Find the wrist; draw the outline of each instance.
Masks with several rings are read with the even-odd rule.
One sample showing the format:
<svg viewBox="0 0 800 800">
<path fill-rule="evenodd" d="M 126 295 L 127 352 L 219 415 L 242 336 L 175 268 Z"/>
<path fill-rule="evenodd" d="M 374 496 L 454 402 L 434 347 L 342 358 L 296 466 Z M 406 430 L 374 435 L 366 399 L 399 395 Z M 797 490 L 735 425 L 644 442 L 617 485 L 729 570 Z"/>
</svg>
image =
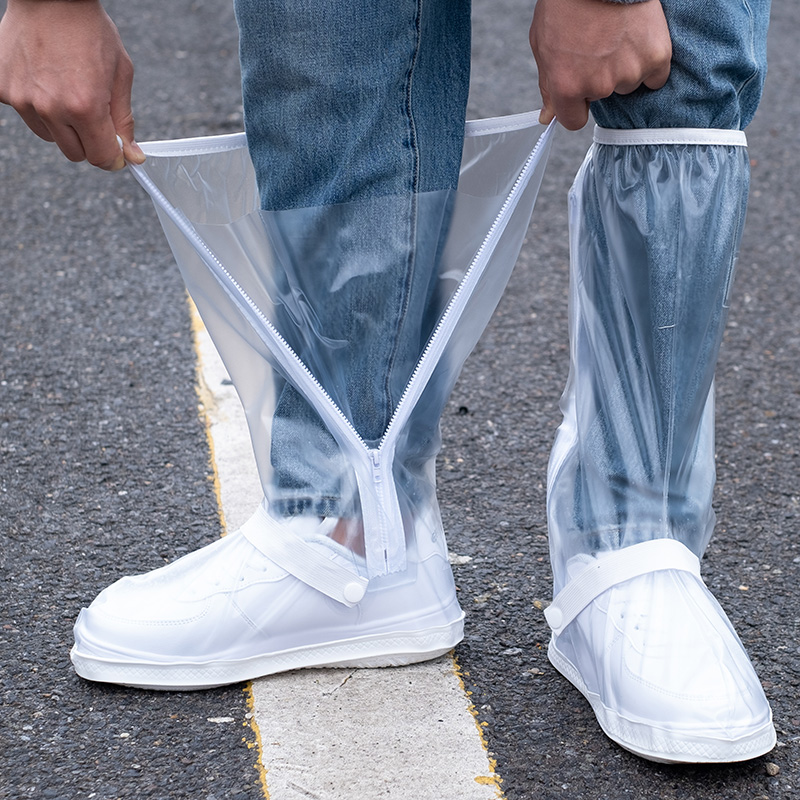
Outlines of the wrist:
<svg viewBox="0 0 800 800">
<path fill-rule="evenodd" d="M 63 7 L 67 5 L 73 6 L 76 10 L 79 8 L 85 8 L 91 6 L 102 8 L 101 0 L 7 0 L 6 7 L 7 11 L 13 13 L 31 12 L 37 9 L 44 9 L 47 7 Z"/>
<path fill-rule="evenodd" d="M 7 0 L 7 8 L 29 6 L 41 6 L 49 4 L 57 4 L 62 5 L 66 3 L 70 4 L 81 5 L 91 4 L 96 5 L 101 5 L 101 0 Z"/>
</svg>

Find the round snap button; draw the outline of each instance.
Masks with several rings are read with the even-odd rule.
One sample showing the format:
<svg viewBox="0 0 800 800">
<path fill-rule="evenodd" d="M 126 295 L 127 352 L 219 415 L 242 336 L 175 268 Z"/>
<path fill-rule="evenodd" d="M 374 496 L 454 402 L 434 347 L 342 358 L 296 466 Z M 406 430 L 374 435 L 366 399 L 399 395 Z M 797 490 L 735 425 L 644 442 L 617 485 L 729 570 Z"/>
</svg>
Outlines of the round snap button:
<svg viewBox="0 0 800 800">
<path fill-rule="evenodd" d="M 557 607 L 551 606 L 547 608 L 545 616 L 551 628 L 556 629 L 561 627 L 563 620 L 563 612 Z"/>
<path fill-rule="evenodd" d="M 355 582 L 351 582 L 344 587 L 343 594 L 345 600 L 350 603 L 357 603 L 362 600 L 366 590 L 366 587 L 359 583 Z"/>
</svg>

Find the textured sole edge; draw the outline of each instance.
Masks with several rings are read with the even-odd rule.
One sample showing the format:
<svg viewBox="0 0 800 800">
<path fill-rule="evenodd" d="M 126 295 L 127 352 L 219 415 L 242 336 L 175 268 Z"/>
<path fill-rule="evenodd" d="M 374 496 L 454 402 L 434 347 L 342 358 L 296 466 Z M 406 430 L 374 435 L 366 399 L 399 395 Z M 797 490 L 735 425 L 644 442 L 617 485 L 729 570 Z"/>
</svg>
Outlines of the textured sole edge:
<svg viewBox="0 0 800 800">
<path fill-rule="evenodd" d="M 464 613 L 458 619 L 446 625 L 419 631 L 398 631 L 300 647 L 239 660 L 196 663 L 167 663 L 111 660 L 80 653 L 76 644 L 69 653 L 76 673 L 87 680 L 153 690 L 176 691 L 201 690 L 254 679 L 297 669 L 354 667 L 359 668 L 375 668 L 401 666 L 433 659 L 446 653 L 463 639 Z"/>
<path fill-rule="evenodd" d="M 686 764 L 695 763 L 726 763 L 749 760 L 766 754 L 774 748 L 777 739 L 771 716 L 769 722 L 746 736 L 735 740 L 723 740 L 686 734 L 676 734 L 669 738 L 660 730 L 642 723 L 635 723 L 621 717 L 612 709 L 605 706 L 597 694 L 589 691 L 578 670 L 558 649 L 553 636 L 548 647 L 548 660 L 589 702 L 604 733 L 613 741 L 630 752 L 647 760 L 662 763 Z M 648 748 L 632 740 L 635 732 L 643 732 L 650 741 L 659 740 L 663 746 L 658 749 Z"/>
</svg>

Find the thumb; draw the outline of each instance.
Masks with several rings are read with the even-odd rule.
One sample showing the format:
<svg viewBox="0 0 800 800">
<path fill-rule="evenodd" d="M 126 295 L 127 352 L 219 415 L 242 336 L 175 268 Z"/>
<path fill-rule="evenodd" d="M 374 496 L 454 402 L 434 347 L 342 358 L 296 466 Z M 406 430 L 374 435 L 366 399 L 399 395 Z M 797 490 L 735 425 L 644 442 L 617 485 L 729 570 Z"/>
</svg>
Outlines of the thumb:
<svg viewBox="0 0 800 800">
<path fill-rule="evenodd" d="M 118 137 L 121 142 L 123 155 L 126 162 L 136 164 L 141 164 L 146 160 L 146 156 L 134 139 L 132 135 L 128 136 L 118 133 Z"/>
<path fill-rule="evenodd" d="M 555 115 L 550 98 L 549 93 L 540 83 L 540 91 L 542 98 L 542 108 L 539 115 L 539 121 L 541 124 L 548 125 L 555 117 Z"/>
<path fill-rule="evenodd" d="M 110 102 L 110 113 L 114 128 L 121 145 L 125 161 L 136 164 L 144 163 L 145 156 L 134 137 L 134 119 L 131 108 L 131 94 L 133 74 L 133 66 L 128 60 L 119 66 L 112 89 L 112 94 Z"/>
</svg>

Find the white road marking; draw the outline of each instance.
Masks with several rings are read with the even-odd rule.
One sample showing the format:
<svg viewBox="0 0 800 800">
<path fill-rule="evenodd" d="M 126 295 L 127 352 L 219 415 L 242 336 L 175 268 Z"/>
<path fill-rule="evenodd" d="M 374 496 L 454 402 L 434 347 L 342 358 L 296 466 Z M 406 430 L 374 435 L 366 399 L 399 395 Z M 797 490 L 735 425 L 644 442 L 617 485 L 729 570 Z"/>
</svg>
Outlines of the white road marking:
<svg viewBox="0 0 800 800">
<path fill-rule="evenodd" d="M 261 744 L 261 757 L 266 776 L 266 792 L 269 800 L 299 800 L 306 797 L 321 800 L 370 800 L 388 795 L 417 800 L 492 800 L 504 796 L 453 658 L 448 656 L 430 662 L 399 668 L 302 670 L 253 681 L 253 710 Z M 259 504 L 262 494 L 242 407 L 207 332 L 193 309 L 201 402 L 208 419 L 210 443 L 218 477 L 220 500 L 227 530 L 233 531 L 246 521 Z"/>
</svg>

